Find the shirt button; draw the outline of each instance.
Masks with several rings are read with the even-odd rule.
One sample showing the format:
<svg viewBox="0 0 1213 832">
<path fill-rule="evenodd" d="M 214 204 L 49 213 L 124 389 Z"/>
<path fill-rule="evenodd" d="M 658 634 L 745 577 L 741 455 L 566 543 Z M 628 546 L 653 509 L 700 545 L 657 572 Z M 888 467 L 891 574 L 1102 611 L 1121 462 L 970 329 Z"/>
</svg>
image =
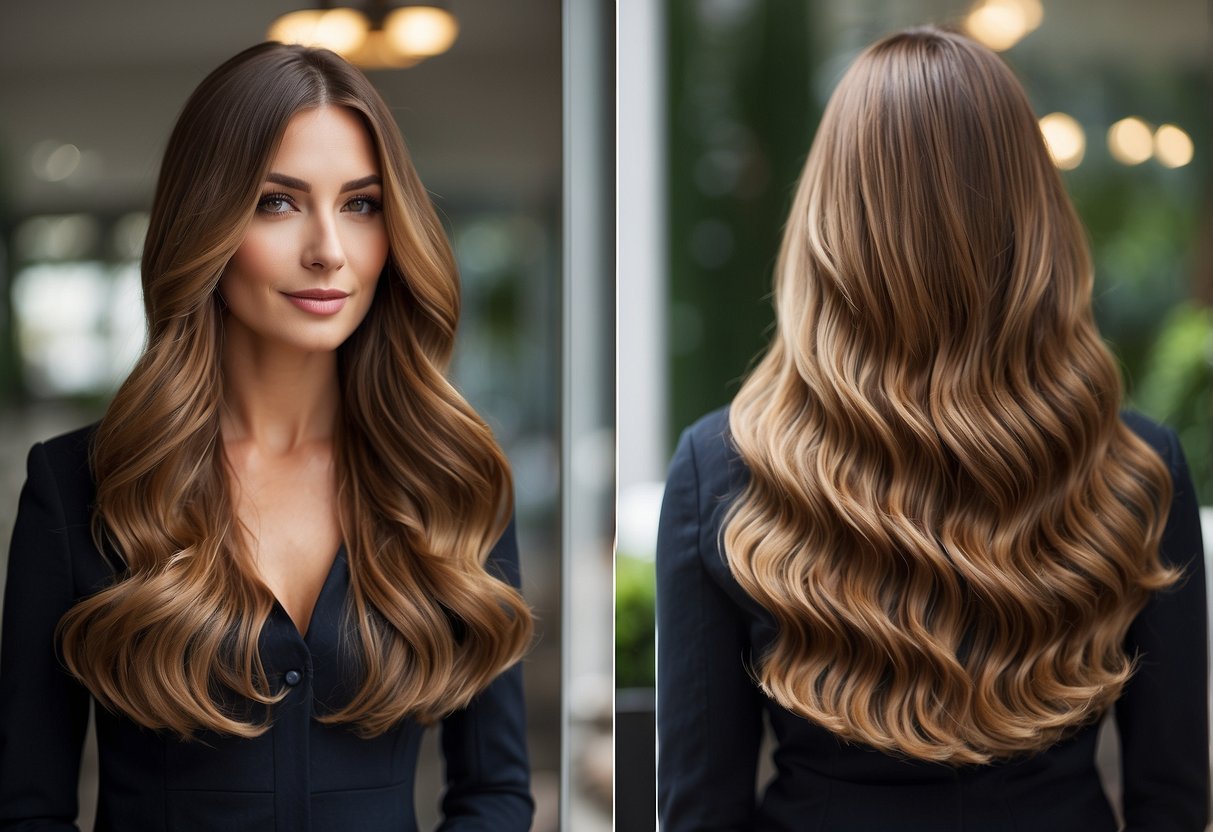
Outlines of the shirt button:
<svg viewBox="0 0 1213 832">
<path fill-rule="evenodd" d="M 293 687 L 301 681 L 302 677 L 301 673 L 296 670 L 289 670 L 284 675 L 284 680 L 286 684 Z"/>
</svg>

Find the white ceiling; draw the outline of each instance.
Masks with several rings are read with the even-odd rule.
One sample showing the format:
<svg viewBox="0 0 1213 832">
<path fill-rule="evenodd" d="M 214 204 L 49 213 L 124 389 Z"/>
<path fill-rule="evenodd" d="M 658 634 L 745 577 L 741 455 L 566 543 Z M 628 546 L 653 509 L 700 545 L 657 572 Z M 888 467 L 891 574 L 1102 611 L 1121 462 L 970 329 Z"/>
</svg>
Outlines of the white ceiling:
<svg viewBox="0 0 1213 832">
<path fill-rule="evenodd" d="M 163 146 L 179 108 L 195 85 L 222 60 L 265 38 L 266 27 L 279 14 L 311 4 L 303 0 L 67 0 L 34 2 L 0 0 L 0 194 L 8 214 L 70 210 L 123 210 L 148 204 Z M 561 0 L 454 0 L 449 4 L 462 25 L 459 38 L 450 52 L 407 70 L 372 72 L 371 76 L 398 117 L 423 179 L 443 204 L 549 206 L 559 200 L 561 168 Z M 37 143 L 49 140 L 74 143 L 87 155 L 77 173 L 62 182 L 45 182 L 34 176 L 29 158 Z"/>
</svg>

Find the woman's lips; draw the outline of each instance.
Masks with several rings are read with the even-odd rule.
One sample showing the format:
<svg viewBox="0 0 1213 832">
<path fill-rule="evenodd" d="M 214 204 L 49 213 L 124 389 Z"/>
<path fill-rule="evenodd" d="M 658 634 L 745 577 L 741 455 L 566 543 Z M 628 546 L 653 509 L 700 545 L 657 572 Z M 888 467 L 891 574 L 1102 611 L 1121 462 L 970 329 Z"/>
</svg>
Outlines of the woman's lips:
<svg viewBox="0 0 1213 832">
<path fill-rule="evenodd" d="M 285 297 L 298 308 L 308 313 L 320 315 L 334 315 L 342 309 L 348 297 L 348 293 L 339 290 L 321 289 L 310 289 L 296 292 L 284 293 Z"/>
</svg>

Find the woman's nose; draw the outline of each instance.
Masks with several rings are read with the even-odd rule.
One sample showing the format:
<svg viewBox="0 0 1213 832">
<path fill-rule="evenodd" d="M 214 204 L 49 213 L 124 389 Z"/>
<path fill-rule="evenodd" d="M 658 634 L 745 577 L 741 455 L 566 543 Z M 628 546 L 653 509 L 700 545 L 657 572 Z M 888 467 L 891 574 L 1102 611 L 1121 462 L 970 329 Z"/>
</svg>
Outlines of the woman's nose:
<svg viewBox="0 0 1213 832">
<path fill-rule="evenodd" d="M 303 265 L 310 270 L 319 271 L 337 271 L 345 265 L 345 256 L 334 218 L 317 215 L 309 225 L 307 240 L 302 252 Z"/>
</svg>

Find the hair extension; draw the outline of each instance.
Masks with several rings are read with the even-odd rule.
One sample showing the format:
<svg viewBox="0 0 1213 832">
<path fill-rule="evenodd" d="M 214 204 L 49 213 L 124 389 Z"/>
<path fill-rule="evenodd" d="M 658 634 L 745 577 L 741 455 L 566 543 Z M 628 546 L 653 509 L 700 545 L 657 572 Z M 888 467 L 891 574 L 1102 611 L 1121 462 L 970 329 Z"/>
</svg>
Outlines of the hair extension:
<svg viewBox="0 0 1213 832">
<path fill-rule="evenodd" d="M 490 430 L 444 376 L 453 346 L 460 301 L 457 271 L 448 241 L 387 106 L 363 75 L 329 51 L 269 43 L 239 53 L 208 76 L 188 100 L 170 138 L 155 195 L 141 269 L 149 335 L 145 352 L 114 398 L 96 433 L 90 462 L 97 485 L 93 533 L 99 547 L 123 561 L 112 585 L 76 604 L 59 623 L 64 661 L 104 706 L 148 727 L 188 737 L 199 728 L 252 737 L 269 725 L 229 706 L 232 693 L 262 707 L 276 702 L 258 653 L 258 638 L 273 605 L 273 596 L 258 576 L 236 523 L 219 428 L 223 310 L 215 287 L 251 221 L 266 173 L 289 120 L 298 112 L 323 105 L 342 106 L 360 114 L 379 156 L 390 254 L 367 317 L 338 353 L 342 413 L 334 440 L 340 522 L 352 576 L 346 622 L 361 683 L 353 700 L 321 718 L 330 723 L 351 723 L 366 736 L 382 733 L 407 716 L 429 722 L 461 707 L 526 650 L 533 630 L 531 612 L 517 591 L 485 570 L 487 555 L 507 524 L 513 489 L 506 460 Z"/>
<path fill-rule="evenodd" d="M 827 107 L 800 180 L 775 271 L 776 335 L 733 401 L 729 428 L 752 477 L 727 517 L 721 540 L 731 571 L 746 591 L 774 616 L 779 634 L 756 668 L 762 689 L 780 705 L 849 740 L 913 758 L 969 765 L 1041 749 L 1099 716 L 1116 698 L 1135 666 L 1122 647 L 1127 628 L 1152 592 L 1178 579 L 1157 557 L 1172 486 L 1166 465 L 1118 417 L 1121 393 L 1118 369 L 1096 330 L 1090 307 L 1093 273 L 1084 232 L 1051 161 L 1023 89 L 999 57 L 960 35 L 927 27 L 893 35 L 868 48 L 845 74 Z"/>
</svg>

